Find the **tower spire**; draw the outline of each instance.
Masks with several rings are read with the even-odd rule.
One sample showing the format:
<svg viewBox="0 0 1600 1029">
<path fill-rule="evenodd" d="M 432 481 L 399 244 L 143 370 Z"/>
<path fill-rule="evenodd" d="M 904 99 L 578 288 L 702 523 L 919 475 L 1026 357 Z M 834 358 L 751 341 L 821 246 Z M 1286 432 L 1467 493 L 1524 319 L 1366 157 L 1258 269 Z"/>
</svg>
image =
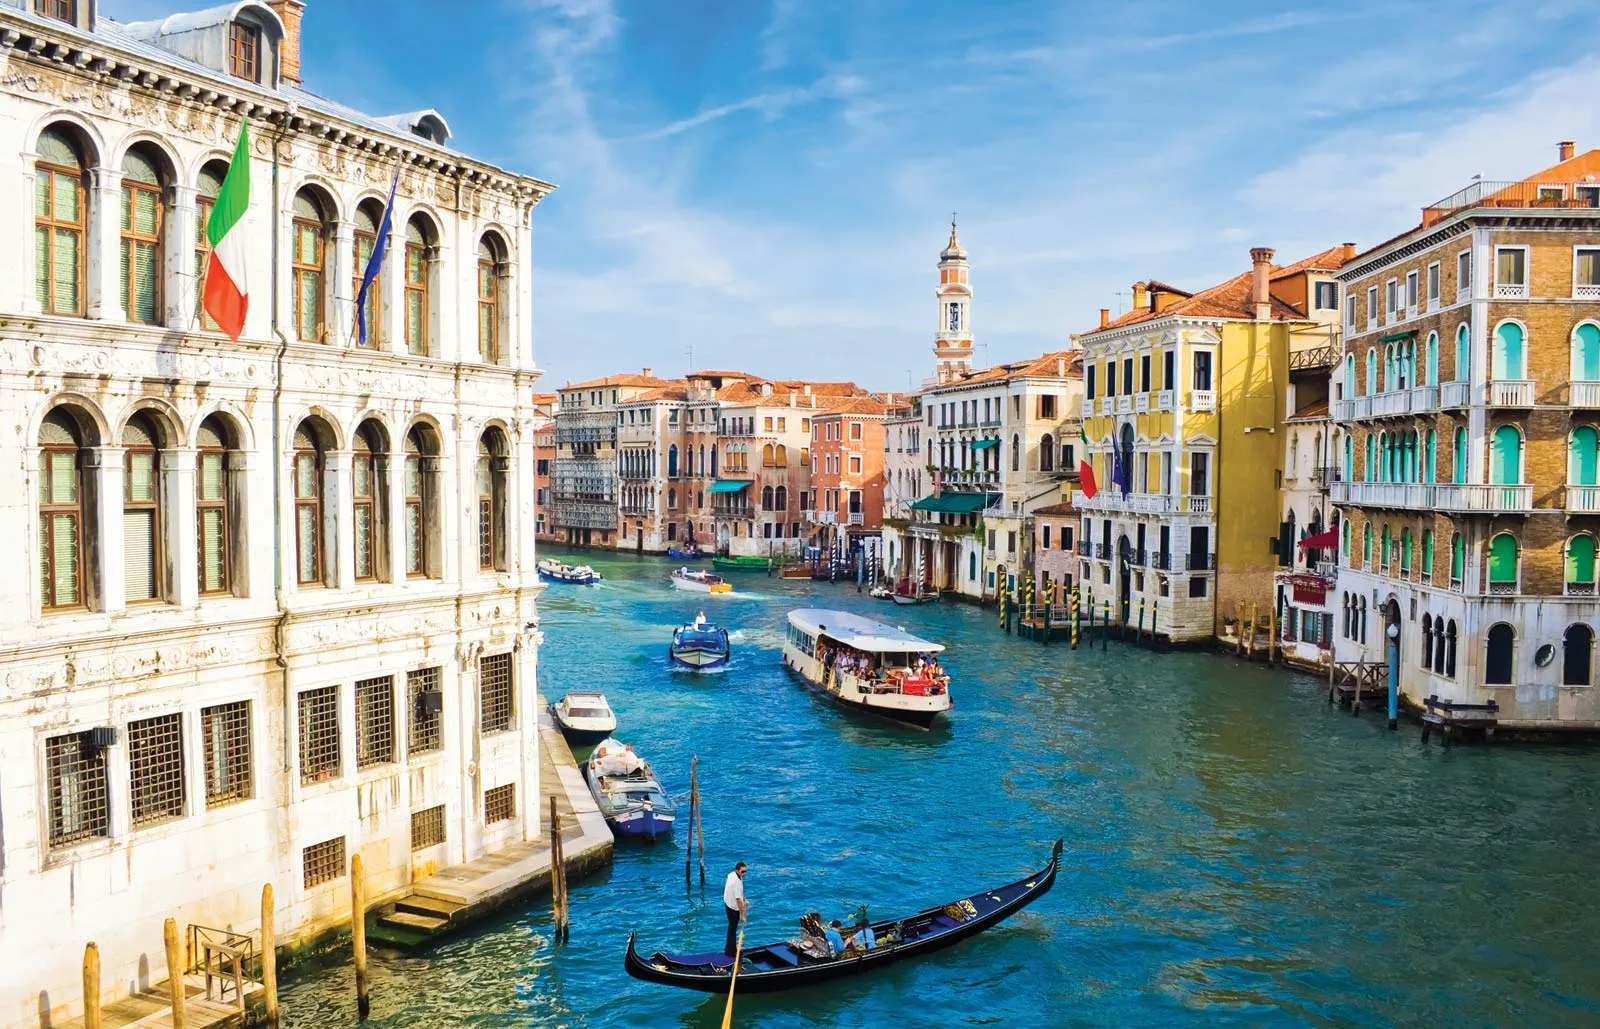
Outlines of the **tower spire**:
<svg viewBox="0 0 1600 1029">
<path fill-rule="evenodd" d="M 948 382 L 971 371 L 972 339 L 970 325 L 972 293 L 969 278 L 968 256 L 958 240 L 955 212 L 952 212 L 951 229 L 948 243 L 940 254 L 939 267 L 940 278 L 936 292 L 939 320 L 934 343 L 935 377 L 938 382 Z"/>
</svg>

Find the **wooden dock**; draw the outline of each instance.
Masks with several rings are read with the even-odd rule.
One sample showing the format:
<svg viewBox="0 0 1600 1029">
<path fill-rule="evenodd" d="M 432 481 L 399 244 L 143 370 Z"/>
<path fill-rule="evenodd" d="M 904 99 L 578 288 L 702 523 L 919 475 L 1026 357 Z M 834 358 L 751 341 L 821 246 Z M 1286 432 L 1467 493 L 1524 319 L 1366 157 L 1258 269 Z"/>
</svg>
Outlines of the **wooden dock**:
<svg viewBox="0 0 1600 1029">
<path fill-rule="evenodd" d="M 1352 715 L 1358 715 L 1364 706 L 1387 710 L 1388 694 L 1386 678 L 1387 666 L 1380 662 L 1334 662 L 1329 671 L 1329 684 L 1328 703 L 1350 708 Z"/>
<path fill-rule="evenodd" d="M 257 1002 L 262 989 L 260 982 L 244 981 L 244 1007 L 234 997 L 230 981 L 225 1001 L 218 998 L 217 982 L 213 979 L 210 999 L 206 995 L 206 979 L 203 974 L 190 973 L 185 976 L 185 1029 L 224 1029 L 246 1025 L 244 1008 Z M 101 1013 L 101 1029 L 172 1029 L 171 996 L 166 980 L 142 991 L 104 1006 Z M 81 1016 L 69 1020 L 49 1023 L 50 1029 L 84 1029 L 85 1021 Z"/>
</svg>

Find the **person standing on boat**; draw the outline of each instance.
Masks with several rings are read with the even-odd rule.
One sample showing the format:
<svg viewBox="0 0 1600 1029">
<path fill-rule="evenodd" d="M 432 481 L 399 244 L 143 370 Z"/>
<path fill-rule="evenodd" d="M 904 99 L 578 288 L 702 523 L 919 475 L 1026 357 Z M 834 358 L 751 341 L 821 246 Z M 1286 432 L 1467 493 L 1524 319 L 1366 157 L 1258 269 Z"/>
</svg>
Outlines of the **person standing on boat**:
<svg viewBox="0 0 1600 1029">
<path fill-rule="evenodd" d="M 738 925 L 747 918 L 748 904 L 744 893 L 743 880 L 748 868 L 745 862 L 739 861 L 726 879 L 723 897 L 728 920 L 727 932 L 724 952 L 731 956 L 735 955 L 738 944 Z"/>
</svg>

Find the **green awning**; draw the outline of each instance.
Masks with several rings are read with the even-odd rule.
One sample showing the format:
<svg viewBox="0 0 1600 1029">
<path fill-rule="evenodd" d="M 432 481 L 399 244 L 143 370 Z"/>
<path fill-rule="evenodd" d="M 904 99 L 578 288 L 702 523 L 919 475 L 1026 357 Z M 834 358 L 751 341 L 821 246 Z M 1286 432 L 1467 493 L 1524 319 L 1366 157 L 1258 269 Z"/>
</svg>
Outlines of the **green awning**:
<svg viewBox="0 0 1600 1029">
<path fill-rule="evenodd" d="M 991 504 L 997 494 L 981 493 L 957 493 L 947 492 L 942 494 L 923 498 L 911 505 L 914 510 L 944 513 L 966 514 L 983 510 Z"/>
<path fill-rule="evenodd" d="M 1388 343 L 1413 338 L 1418 335 L 1418 330 L 1413 329 L 1405 331 L 1388 334 L 1383 336 L 1378 339 L 1378 343 Z"/>
<path fill-rule="evenodd" d="M 735 480 L 715 480 L 710 487 L 710 493 L 733 493 L 743 491 L 751 485 L 751 481 Z"/>
<path fill-rule="evenodd" d="M 984 450 L 996 447 L 999 443 L 999 439 L 989 438 L 974 441 L 971 445 L 971 450 Z"/>
</svg>

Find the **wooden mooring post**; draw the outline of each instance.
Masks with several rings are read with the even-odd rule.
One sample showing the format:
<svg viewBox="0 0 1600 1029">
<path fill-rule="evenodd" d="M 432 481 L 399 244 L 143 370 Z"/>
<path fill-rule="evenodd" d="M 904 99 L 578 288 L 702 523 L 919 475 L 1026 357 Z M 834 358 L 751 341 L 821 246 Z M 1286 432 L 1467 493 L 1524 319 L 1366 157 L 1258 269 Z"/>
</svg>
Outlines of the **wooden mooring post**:
<svg viewBox="0 0 1600 1029">
<path fill-rule="evenodd" d="M 163 929 L 164 943 L 167 966 L 171 1013 L 172 1029 L 186 1029 L 186 1020 L 184 978 L 185 964 L 183 960 L 179 929 L 174 918 L 169 917 L 165 920 Z"/>
<path fill-rule="evenodd" d="M 1080 622 L 1080 587 L 1074 584 L 1071 593 L 1069 619 L 1070 639 L 1070 648 L 1075 651 L 1078 645 Z"/>
<path fill-rule="evenodd" d="M 1108 649 L 1109 634 L 1111 619 L 1111 601 L 1108 599 L 1104 601 L 1104 607 L 1102 625 L 1102 652 Z"/>
<path fill-rule="evenodd" d="M 556 797 L 552 796 L 550 800 L 551 865 L 550 878 L 552 896 L 553 938 L 556 942 L 567 942 L 570 934 L 564 843 L 561 832 Z"/>
<path fill-rule="evenodd" d="M 364 1020 L 369 1016 L 370 1005 L 366 945 L 364 868 L 361 855 L 357 853 L 350 860 L 351 893 L 352 941 L 358 1012 L 359 1018 Z"/>
<path fill-rule="evenodd" d="M 84 1029 L 102 1029 L 102 1019 L 100 985 L 101 972 L 100 959 L 97 944 L 90 941 L 86 946 L 83 961 L 82 975 L 84 1006 Z"/>
<path fill-rule="evenodd" d="M 695 825 L 699 814 L 697 772 L 698 758 L 696 754 L 691 759 L 691 782 L 688 809 L 685 863 L 685 882 L 687 887 L 692 886 L 692 871 L 695 848 Z"/>
<path fill-rule="evenodd" d="M 273 888 L 270 882 L 263 885 L 261 901 L 261 959 L 262 983 L 265 1002 L 264 1024 L 269 1029 L 278 1029 L 280 1021 L 277 981 L 275 938 L 275 909 Z"/>
<path fill-rule="evenodd" d="M 1277 607 L 1275 603 L 1269 612 L 1269 639 L 1267 655 L 1268 664 L 1277 664 L 1278 656 L 1278 616 Z"/>
</svg>

